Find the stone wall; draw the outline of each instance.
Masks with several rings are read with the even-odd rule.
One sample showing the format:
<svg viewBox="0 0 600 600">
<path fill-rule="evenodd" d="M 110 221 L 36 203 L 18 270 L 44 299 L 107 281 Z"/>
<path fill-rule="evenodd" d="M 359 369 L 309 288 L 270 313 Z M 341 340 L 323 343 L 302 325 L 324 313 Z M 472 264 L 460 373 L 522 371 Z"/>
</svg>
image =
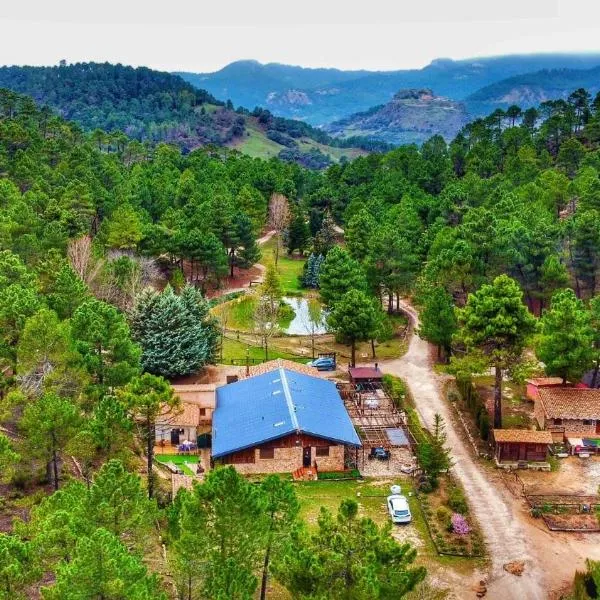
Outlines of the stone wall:
<svg viewBox="0 0 600 600">
<path fill-rule="evenodd" d="M 274 459 L 260 459 L 260 450 L 257 448 L 253 449 L 255 454 L 254 463 L 239 463 L 233 465 L 238 472 L 242 474 L 288 473 L 290 473 L 303 466 L 303 451 L 302 447 L 292 447 L 288 448 L 274 448 Z"/>
<path fill-rule="evenodd" d="M 303 447 L 299 446 L 292 447 L 277 447 L 273 449 L 274 454 L 274 458 L 270 459 L 260 458 L 260 448 L 254 448 L 254 462 L 231 462 L 239 473 L 246 474 L 287 473 L 291 473 L 303 466 Z M 344 469 L 344 446 L 337 445 L 335 446 L 329 446 L 329 456 L 316 456 L 316 448 L 311 446 L 311 467 L 317 462 L 318 470 L 323 471 L 340 471 Z"/>
<path fill-rule="evenodd" d="M 574 419 L 563 419 L 561 424 L 559 425 L 554 422 L 556 421 L 548 418 L 547 427 L 552 426 L 563 427 L 566 432 L 578 432 L 584 433 L 595 434 L 596 428 L 595 421 L 591 420 L 584 424 L 584 420 Z"/>
<path fill-rule="evenodd" d="M 311 447 L 311 464 L 317 463 L 317 467 L 319 471 L 340 471 L 344 469 L 344 446 L 339 445 L 335 446 L 329 446 L 329 456 L 316 456 L 316 449 Z"/>
</svg>

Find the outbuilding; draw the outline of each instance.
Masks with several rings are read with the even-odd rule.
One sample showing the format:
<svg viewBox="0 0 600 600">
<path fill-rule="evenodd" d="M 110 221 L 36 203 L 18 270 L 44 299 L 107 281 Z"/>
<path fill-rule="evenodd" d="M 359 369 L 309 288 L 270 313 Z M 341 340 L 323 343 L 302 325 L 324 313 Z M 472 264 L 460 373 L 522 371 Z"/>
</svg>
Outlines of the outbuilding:
<svg viewBox="0 0 600 600">
<path fill-rule="evenodd" d="M 379 368 L 377 363 L 375 363 L 374 367 L 368 367 L 362 366 L 349 368 L 349 372 L 350 380 L 354 385 L 365 384 L 372 387 L 381 387 L 383 380 L 383 373 Z"/>
<path fill-rule="evenodd" d="M 494 429 L 493 434 L 495 446 L 494 456 L 497 464 L 502 465 L 502 463 L 541 462 L 547 461 L 549 449 L 549 445 L 553 443 L 552 434 L 548 431 L 539 431 L 515 429 Z"/>
</svg>

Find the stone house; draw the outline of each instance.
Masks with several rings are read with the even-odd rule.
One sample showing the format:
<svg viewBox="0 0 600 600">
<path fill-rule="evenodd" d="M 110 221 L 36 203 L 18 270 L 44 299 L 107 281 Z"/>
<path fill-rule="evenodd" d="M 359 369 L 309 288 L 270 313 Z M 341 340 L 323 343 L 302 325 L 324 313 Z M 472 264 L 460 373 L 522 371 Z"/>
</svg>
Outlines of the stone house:
<svg viewBox="0 0 600 600">
<path fill-rule="evenodd" d="M 156 422 L 155 434 L 156 444 L 162 447 L 169 446 L 176 446 L 185 439 L 196 443 L 199 435 L 210 434 L 213 414 L 215 407 L 215 394 L 216 386 L 212 384 L 192 384 L 188 385 L 172 385 L 174 394 L 180 398 L 180 408 L 169 410 L 166 406 L 162 411 Z"/>
<path fill-rule="evenodd" d="M 538 393 L 539 397 L 535 402 L 534 415 L 541 429 L 550 431 L 555 441 L 562 441 L 567 437 L 571 437 L 575 434 L 586 436 L 592 436 L 600 434 L 600 389 L 593 389 L 566 387 L 557 387 L 539 388 Z"/>
<path fill-rule="evenodd" d="M 346 448 L 359 448 L 361 443 L 334 382 L 279 366 L 272 370 L 218 388 L 212 426 L 212 457 L 216 464 L 232 464 L 240 472 L 246 474 L 271 473 L 291 473 L 304 468 L 326 471 L 340 471 L 344 469 Z"/>
</svg>

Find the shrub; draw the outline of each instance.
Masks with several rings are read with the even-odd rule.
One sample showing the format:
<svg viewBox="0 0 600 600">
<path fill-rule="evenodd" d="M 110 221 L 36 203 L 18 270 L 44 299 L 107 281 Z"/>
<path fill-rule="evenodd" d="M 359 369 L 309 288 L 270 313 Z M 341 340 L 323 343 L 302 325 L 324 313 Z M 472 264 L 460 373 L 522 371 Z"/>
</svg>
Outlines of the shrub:
<svg viewBox="0 0 600 600">
<path fill-rule="evenodd" d="M 458 513 L 454 513 L 451 518 L 452 530 L 456 535 L 466 535 L 470 533 L 471 529 L 465 517 Z"/>
<path fill-rule="evenodd" d="M 462 489 L 458 486 L 454 485 L 448 489 L 448 499 L 447 503 L 450 508 L 455 512 L 464 515 L 468 514 L 469 511 L 467 502 Z"/>
<path fill-rule="evenodd" d="M 452 513 L 449 509 L 441 505 L 436 511 L 436 518 L 442 527 L 446 528 L 450 525 Z"/>
</svg>

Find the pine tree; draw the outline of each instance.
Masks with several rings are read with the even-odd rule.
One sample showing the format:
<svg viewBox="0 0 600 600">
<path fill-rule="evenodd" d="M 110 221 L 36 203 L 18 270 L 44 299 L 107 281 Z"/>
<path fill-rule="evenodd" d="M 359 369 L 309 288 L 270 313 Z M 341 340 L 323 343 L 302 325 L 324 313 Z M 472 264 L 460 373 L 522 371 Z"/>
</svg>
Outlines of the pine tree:
<svg viewBox="0 0 600 600">
<path fill-rule="evenodd" d="M 214 361 L 218 337 L 218 330 L 215 322 L 209 314 L 208 304 L 199 291 L 188 285 L 177 296 L 169 285 L 161 292 L 147 289 L 140 295 L 131 320 L 133 337 L 140 344 L 142 351 L 141 363 L 145 371 L 167 377 L 190 374 L 196 372 L 205 365 Z"/>
<path fill-rule="evenodd" d="M 302 530 L 293 531 L 291 543 L 278 559 L 274 570 L 276 578 L 295 596 L 303 598 L 327 598 L 332 600 L 361 599 L 385 600 L 402 598 L 426 577 L 425 567 L 413 567 L 417 552 L 408 543 L 400 544 L 391 536 L 391 524 L 379 527 L 369 518 L 359 518 L 359 504 L 353 499 L 345 499 L 341 503 L 336 517 L 323 507 L 318 519 L 318 530 L 312 534 Z"/>
<path fill-rule="evenodd" d="M 57 568 L 55 585 L 41 589 L 44 600 L 79 600 L 83 598 L 102 598 L 138 600 L 167 600 L 167 595 L 161 589 L 157 575 L 149 575 L 146 567 L 140 559 L 129 552 L 119 539 L 105 529 L 99 528 L 91 536 L 81 538 L 78 542 L 71 562 L 63 562 Z"/>
<path fill-rule="evenodd" d="M 361 266 L 353 259 L 350 256 L 346 250 L 336 245 L 327 255 L 320 266 L 319 273 L 319 283 L 321 299 L 326 306 L 331 307 L 335 305 L 347 291 L 353 290 L 366 291 L 367 287 L 366 281 Z"/>
<path fill-rule="evenodd" d="M 536 348 L 538 357 L 544 362 L 546 373 L 553 376 L 560 376 L 565 384 L 568 380 L 578 383 L 582 376 L 593 365 L 593 349 L 594 333 L 589 312 L 585 308 L 582 301 L 577 298 L 571 289 L 557 291 L 552 298 L 550 308 L 545 311 L 541 319 L 541 331 Z"/>
</svg>

